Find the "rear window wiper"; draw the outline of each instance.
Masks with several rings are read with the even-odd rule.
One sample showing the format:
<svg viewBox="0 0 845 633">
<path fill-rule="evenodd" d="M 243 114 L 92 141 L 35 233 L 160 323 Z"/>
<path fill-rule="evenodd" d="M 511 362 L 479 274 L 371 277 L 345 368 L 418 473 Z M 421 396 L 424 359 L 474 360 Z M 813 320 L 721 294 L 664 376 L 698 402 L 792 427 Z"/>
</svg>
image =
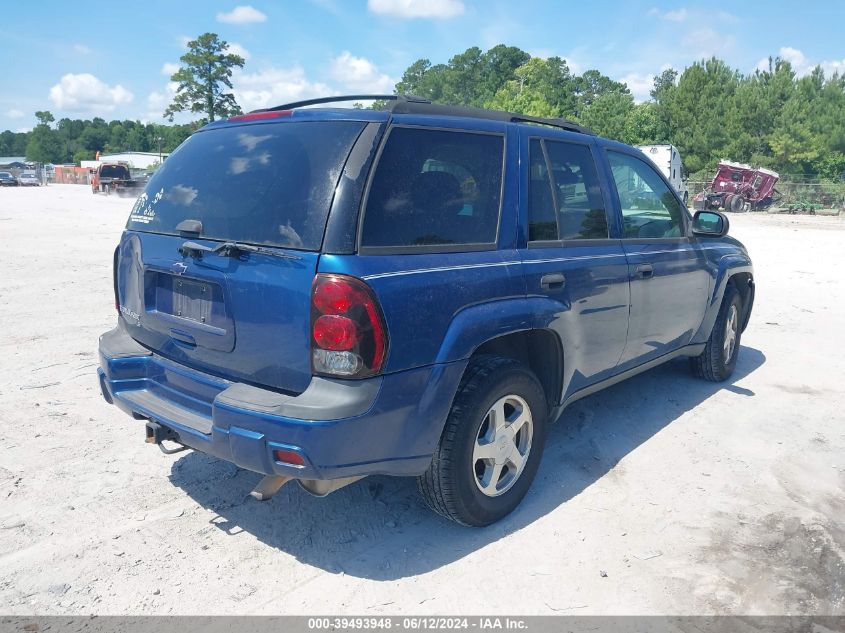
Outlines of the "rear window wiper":
<svg viewBox="0 0 845 633">
<path fill-rule="evenodd" d="M 186 241 L 179 247 L 178 251 L 183 257 L 190 256 L 201 258 L 205 254 L 209 253 L 225 257 L 239 257 L 244 254 L 252 253 L 293 260 L 299 260 L 301 257 L 284 252 L 240 242 L 225 242 L 213 248 L 196 243 L 192 241 Z"/>
</svg>

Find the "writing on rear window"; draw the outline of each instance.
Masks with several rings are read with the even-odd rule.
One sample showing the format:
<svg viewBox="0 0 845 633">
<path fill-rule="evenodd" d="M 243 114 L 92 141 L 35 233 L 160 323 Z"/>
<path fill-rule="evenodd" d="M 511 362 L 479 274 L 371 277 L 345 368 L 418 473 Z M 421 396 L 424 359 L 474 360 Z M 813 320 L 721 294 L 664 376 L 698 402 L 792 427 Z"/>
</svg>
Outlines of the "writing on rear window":
<svg viewBox="0 0 845 633">
<path fill-rule="evenodd" d="M 164 195 L 164 190 L 160 189 L 153 197 L 150 202 L 147 192 L 141 194 L 135 204 L 130 215 L 130 222 L 135 222 L 144 224 L 148 224 L 155 216 L 155 206 Z"/>
</svg>

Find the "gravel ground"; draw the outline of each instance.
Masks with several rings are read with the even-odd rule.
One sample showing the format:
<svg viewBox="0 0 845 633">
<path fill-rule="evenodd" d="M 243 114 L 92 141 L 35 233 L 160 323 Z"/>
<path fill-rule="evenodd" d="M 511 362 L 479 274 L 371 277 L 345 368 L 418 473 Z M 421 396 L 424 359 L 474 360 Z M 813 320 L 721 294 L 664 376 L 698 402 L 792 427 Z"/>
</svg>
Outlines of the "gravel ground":
<svg viewBox="0 0 845 633">
<path fill-rule="evenodd" d="M 168 457 L 143 442 L 143 425 L 103 402 L 96 385 L 97 337 L 115 322 L 111 281 L 111 255 L 132 201 L 92 194 L 85 186 L 0 189 L 0 352 L 0 611 L 9 614 L 308 614 L 315 613 L 716 614 L 845 614 L 845 219 L 798 216 L 732 216 L 732 233 L 748 245 L 756 265 L 758 299 L 733 380 L 720 386 L 696 380 L 679 360 L 574 404 L 552 428 L 540 472 L 526 500 L 511 517 L 487 529 L 465 529 L 446 522 L 423 508 L 413 480 L 373 476 L 320 500 L 291 485 L 265 504 L 247 497 L 260 476 L 193 452 Z"/>
</svg>

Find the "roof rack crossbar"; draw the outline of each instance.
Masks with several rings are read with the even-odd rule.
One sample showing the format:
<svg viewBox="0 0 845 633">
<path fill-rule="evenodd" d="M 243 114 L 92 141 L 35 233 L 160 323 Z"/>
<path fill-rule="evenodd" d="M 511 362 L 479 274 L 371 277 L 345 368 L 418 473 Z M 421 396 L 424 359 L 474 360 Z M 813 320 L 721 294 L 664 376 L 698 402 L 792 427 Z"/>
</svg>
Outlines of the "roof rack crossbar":
<svg viewBox="0 0 845 633">
<path fill-rule="evenodd" d="M 354 101 L 381 100 L 402 102 L 425 103 L 432 103 L 427 99 L 410 95 L 400 95 L 394 94 L 390 95 L 380 94 L 360 94 L 356 95 L 342 95 L 304 100 L 290 103 L 269 108 L 259 109 L 251 112 L 265 112 L 294 109 L 308 106 L 339 102 Z"/>
</svg>

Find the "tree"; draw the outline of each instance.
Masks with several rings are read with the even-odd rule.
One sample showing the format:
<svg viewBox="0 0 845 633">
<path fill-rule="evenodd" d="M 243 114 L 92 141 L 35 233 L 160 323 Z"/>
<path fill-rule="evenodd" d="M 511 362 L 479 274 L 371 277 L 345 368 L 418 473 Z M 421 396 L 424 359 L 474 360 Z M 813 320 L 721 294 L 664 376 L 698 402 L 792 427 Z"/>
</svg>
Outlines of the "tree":
<svg viewBox="0 0 845 633">
<path fill-rule="evenodd" d="M 628 120 L 634 108 L 633 98 L 629 93 L 610 91 L 598 95 L 585 110 L 580 121 L 590 128 L 599 135 L 618 140 L 627 141 L 626 134 Z"/>
<path fill-rule="evenodd" d="M 49 126 L 49 124 L 55 121 L 53 115 L 48 111 L 36 111 L 35 115 L 39 122 L 41 124 Z"/>
<path fill-rule="evenodd" d="M 557 57 L 545 59 L 534 57 L 514 71 L 514 78 L 507 81 L 484 106 L 532 116 L 549 117 L 572 116 L 575 102 L 573 78 L 565 61 Z"/>
<path fill-rule="evenodd" d="M 51 129 L 47 122 L 40 122 L 29 135 L 26 147 L 26 157 L 28 161 L 43 163 L 53 163 L 62 162 L 65 155 L 65 149 L 56 131 Z M 47 117 L 39 117 L 39 120 L 47 121 Z M 52 115 L 48 118 L 52 121 Z"/>
<path fill-rule="evenodd" d="M 207 122 L 213 121 L 217 118 L 226 117 L 241 113 L 241 109 L 236 102 L 233 94 L 224 90 L 233 88 L 231 80 L 233 68 L 242 68 L 245 63 L 244 58 L 238 55 L 227 53 L 229 46 L 227 42 L 218 38 L 216 33 L 204 33 L 196 39 L 188 42 L 188 52 L 180 58 L 182 66 L 170 79 L 178 84 L 175 97 L 163 114 L 171 122 L 175 113 L 186 111 L 196 113 L 205 113 Z"/>
</svg>

